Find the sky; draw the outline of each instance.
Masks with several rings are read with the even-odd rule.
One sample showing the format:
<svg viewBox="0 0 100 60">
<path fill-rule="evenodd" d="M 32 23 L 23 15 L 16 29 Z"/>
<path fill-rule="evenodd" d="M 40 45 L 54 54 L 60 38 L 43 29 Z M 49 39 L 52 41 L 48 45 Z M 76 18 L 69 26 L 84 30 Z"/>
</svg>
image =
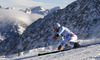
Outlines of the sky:
<svg viewBox="0 0 100 60">
<path fill-rule="evenodd" d="M 52 8 L 58 6 L 60 6 L 62 8 L 66 7 L 67 5 L 76 0 L 0 0 L 0 5 L 11 6 L 24 7 L 28 7 L 37 6 L 41 6 L 45 8 Z"/>
</svg>

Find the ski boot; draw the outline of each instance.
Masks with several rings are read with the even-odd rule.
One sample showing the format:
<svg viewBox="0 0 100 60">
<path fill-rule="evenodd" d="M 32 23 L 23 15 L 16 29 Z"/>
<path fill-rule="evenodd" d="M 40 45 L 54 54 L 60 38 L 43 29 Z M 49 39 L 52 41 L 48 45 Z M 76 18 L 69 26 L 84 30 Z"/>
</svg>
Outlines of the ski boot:
<svg viewBox="0 0 100 60">
<path fill-rule="evenodd" d="M 58 50 L 62 50 L 62 45 L 59 45 Z"/>
</svg>

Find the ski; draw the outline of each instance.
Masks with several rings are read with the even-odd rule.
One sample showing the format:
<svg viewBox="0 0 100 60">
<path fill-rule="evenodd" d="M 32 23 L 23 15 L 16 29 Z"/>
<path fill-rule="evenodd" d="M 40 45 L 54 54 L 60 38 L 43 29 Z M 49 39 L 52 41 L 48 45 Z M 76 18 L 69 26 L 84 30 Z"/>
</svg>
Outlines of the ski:
<svg viewBox="0 0 100 60">
<path fill-rule="evenodd" d="M 60 50 L 51 52 L 41 53 L 37 55 L 40 56 L 50 54 L 61 52 L 66 51 L 71 49 L 66 49 L 68 50 Z"/>
<path fill-rule="evenodd" d="M 62 52 L 66 51 L 71 50 L 71 49 L 67 49 L 65 50 L 61 50 L 50 52 L 43 53 L 39 53 L 38 56 L 49 55 L 47 54 L 52 54 L 60 52 Z M 81 46 L 73 48 L 72 49 L 76 49 L 79 48 L 85 47 L 88 46 L 88 45 L 84 46 Z"/>
</svg>

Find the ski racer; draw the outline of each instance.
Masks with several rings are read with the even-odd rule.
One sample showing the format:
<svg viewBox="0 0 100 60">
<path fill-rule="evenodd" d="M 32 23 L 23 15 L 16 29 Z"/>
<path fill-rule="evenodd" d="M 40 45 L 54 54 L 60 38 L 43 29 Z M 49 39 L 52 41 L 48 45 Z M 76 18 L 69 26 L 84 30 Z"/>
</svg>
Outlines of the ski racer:
<svg viewBox="0 0 100 60">
<path fill-rule="evenodd" d="M 75 34 L 68 29 L 67 27 L 62 26 L 58 23 L 56 23 L 53 27 L 53 29 L 58 33 L 52 37 L 55 39 L 57 39 L 59 36 L 61 39 L 59 47 L 58 45 L 58 50 L 68 49 L 66 48 L 70 47 L 68 48 L 73 48 L 77 46 L 78 45 L 78 41 L 77 38 L 79 38 L 75 35 L 77 34 Z"/>
</svg>

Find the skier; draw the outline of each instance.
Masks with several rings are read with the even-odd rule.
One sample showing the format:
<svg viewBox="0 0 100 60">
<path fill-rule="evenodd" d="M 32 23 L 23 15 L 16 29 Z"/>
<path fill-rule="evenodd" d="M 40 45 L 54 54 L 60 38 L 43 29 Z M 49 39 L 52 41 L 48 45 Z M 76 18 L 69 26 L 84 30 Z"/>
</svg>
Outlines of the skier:
<svg viewBox="0 0 100 60">
<path fill-rule="evenodd" d="M 80 44 L 78 44 L 77 36 L 67 28 L 63 26 L 62 26 L 58 23 L 56 23 L 53 27 L 53 29 L 58 33 L 54 36 L 53 37 L 54 39 L 58 39 L 56 38 L 61 37 L 60 45 L 58 46 L 58 50 L 61 50 L 69 48 L 67 47 L 72 48 L 76 47 Z"/>
</svg>

